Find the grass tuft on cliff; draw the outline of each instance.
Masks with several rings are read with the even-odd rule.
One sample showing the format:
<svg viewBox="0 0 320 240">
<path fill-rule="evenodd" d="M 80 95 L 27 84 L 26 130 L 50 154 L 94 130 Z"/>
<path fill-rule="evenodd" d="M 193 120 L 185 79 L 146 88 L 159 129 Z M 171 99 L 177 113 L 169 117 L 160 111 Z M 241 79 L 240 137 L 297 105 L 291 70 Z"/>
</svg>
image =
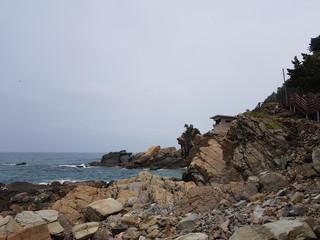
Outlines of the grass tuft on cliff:
<svg viewBox="0 0 320 240">
<path fill-rule="evenodd" d="M 247 116 L 263 120 L 263 122 L 266 128 L 269 129 L 281 129 L 285 130 L 286 128 L 283 124 L 277 121 L 270 116 L 266 114 L 259 112 L 245 112 L 244 115 Z"/>
</svg>

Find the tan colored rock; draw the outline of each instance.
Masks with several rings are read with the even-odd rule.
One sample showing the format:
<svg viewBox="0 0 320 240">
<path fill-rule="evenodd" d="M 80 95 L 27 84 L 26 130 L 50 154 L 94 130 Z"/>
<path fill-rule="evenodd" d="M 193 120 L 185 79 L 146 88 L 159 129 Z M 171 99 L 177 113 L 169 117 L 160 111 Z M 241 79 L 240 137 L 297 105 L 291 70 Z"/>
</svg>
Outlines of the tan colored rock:
<svg viewBox="0 0 320 240">
<path fill-rule="evenodd" d="M 135 227 L 139 226 L 139 225 L 141 221 L 140 217 L 136 216 L 133 216 L 129 214 L 124 215 L 120 220 L 120 223 L 125 226 L 131 226 Z"/>
<path fill-rule="evenodd" d="M 161 148 L 160 146 L 153 146 L 149 148 L 147 152 L 144 153 L 150 155 L 155 153 L 159 151 Z"/>
<path fill-rule="evenodd" d="M 145 222 L 140 225 L 140 229 L 142 230 L 146 230 L 150 227 L 156 224 L 157 224 L 158 221 L 157 220 L 154 216 L 151 216 L 147 218 Z"/>
<path fill-rule="evenodd" d="M 20 225 L 14 220 L 12 216 L 8 216 L 4 217 L 0 216 L 0 236 L 3 235 L 7 235 L 11 233 L 15 232 L 21 229 Z"/>
<path fill-rule="evenodd" d="M 257 193 L 253 195 L 248 198 L 249 201 L 251 202 L 255 202 L 261 200 L 263 200 L 265 198 L 265 194 L 261 193 Z"/>
<path fill-rule="evenodd" d="M 73 221 L 77 221 L 84 217 L 84 213 L 86 212 L 86 208 L 91 202 L 111 197 L 111 193 L 105 188 L 99 188 L 83 185 L 84 186 L 79 186 L 71 191 L 62 199 L 57 201 L 52 205 L 52 209 L 57 211 L 61 214 L 68 216 Z"/>
<path fill-rule="evenodd" d="M 208 235 L 207 235 L 203 233 L 191 233 L 184 235 L 177 238 L 174 240 L 208 240 Z"/>
<path fill-rule="evenodd" d="M 120 202 L 125 206 L 130 198 L 133 197 L 137 197 L 139 196 L 139 192 L 138 191 L 130 190 L 123 190 L 119 192 L 116 200 Z"/>
<path fill-rule="evenodd" d="M 48 228 L 46 224 L 41 224 L 43 225 L 38 225 L 29 227 L 14 233 L 7 236 L 7 240 L 51 240 L 50 234 Z"/>
<path fill-rule="evenodd" d="M 47 225 L 50 233 L 50 235 L 57 237 L 62 236 L 64 231 L 64 229 L 60 224 L 58 221 L 50 223 Z"/>
<path fill-rule="evenodd" d="M 230 238 L 229 240 L 278 240 L 275 236 L 267 227 L 258 225 L 251 225 L 249 226 L 245 226 L 237 229 Z"/>
<path fill-rule="evenodd" d="M 283 239 L 290 240 L 301 239 L 316 240 L 317 238 L 315 234 L 309 225 L 305 222 L 304 222 L 297 220 L 281 220 L 276 222 L 264 224 L 264 226 L 268 228 L 278 239 Z"/>
<path fill-rule="evenodd" d="M 300 192 L 295 192 L 293 196 L 291 197 L 291 201 L 295 203 L 301 203 L 304 199 L 304 194 Z"/>
<path fill-rule="evenodd" d="M 296 173 L 302 176 L 309 178 L 316 177 L 318 174 L 317 173 L 313 168 L 313 164 L 302 164 L 304 165 L 299 166 L 295 169 Z"/>
<path fill-rule="evenodd" d="M 108 199 L 104 199 L 93 202 L 87 206 L 86 217 L 92 221 L 100 221 L 104 219 L 106 217 L 115 213 L 119 212 L 123 209 L 123 205 L 118 201 L 112 198 L 106 198 Z"/>
<path fill-rule="evenodd" d="M 97 231 L 99 227 L 99 222 L 89 222 L 81 224 L 74 226 L 72 230 L 73 236 L 74 236 L 76 240 L 85 240 L 91 238 Z"/>
</svg>

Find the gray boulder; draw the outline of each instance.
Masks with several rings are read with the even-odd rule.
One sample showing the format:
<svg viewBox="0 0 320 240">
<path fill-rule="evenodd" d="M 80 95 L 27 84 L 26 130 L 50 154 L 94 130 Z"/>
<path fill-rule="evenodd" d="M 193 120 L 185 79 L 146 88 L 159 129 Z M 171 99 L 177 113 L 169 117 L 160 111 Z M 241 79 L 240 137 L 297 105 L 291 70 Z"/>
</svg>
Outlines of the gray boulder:
<svg viewBox="0 0 320 240">
<path fill-rule="evenodd" d="M 303 240 L 316 240 L 317 238 L 315 234 L 309 225 L 305 222 L 297 220 L 282 220 L 274 222 L 265 224 L 261 226 L 259 225 L 255 225 L 245 226 L 237 229 L 231 237 L 230 240 L 298 240 L 296 239 Z"/>
<path fill-rule="evenodd" d="M 284 175 L 274 172 L 269 172 L 271 173 L 267 173 L 261 176 L 259 180 L 260 185 L 263 192 L 268 192 L 277 191 L 280 189 L 289 185 L 289 183 L 287 179 Z"/>
</svg>

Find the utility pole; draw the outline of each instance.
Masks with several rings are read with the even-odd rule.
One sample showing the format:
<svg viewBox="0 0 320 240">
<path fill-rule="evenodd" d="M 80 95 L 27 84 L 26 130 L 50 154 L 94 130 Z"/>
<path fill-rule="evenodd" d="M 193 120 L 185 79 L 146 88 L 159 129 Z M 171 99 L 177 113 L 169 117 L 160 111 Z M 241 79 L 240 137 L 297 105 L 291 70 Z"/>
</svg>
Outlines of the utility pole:
<svg viewBox="0 0 320 240">
<path fill-rule="evenodd" d="M 284 69 L 282 68 L 283 75 L 284 85 L 285 94 L 286 102 L 287 107 L 288 105 L 288 98 L 287 93 L 286 82 Z"/>
</svg>

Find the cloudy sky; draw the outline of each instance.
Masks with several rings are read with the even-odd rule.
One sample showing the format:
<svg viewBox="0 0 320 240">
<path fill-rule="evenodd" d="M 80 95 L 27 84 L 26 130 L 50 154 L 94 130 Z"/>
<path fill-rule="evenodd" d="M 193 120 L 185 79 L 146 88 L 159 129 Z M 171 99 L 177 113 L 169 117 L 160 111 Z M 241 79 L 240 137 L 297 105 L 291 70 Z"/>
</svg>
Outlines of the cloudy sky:
<svg viewBox="0 0 320 240">
<path fill-rule="evenodd" d="M 206 0 L 197 1 L 181 0 L 94 0 L 55 0 L 47 1 L 37 0 L 19 1 L 0 1 L 0 151 L 105 152 L 126 149 L 133 152 L 144 151 L 151 145 L 177 146 L 176 138 L 182 133 L 184 124 L 192 124 L 204 133 L 212 128 L 211 116 L 217 114 L 236 115 L 248 109 L 252 109 L 282 83 L 281 68 L 290 68 L 293 57 L 307 51 L 310 39 L 319 35 L 320 0 L 245 1 L 233 0 L 226 1 Z"/>
</svg>

